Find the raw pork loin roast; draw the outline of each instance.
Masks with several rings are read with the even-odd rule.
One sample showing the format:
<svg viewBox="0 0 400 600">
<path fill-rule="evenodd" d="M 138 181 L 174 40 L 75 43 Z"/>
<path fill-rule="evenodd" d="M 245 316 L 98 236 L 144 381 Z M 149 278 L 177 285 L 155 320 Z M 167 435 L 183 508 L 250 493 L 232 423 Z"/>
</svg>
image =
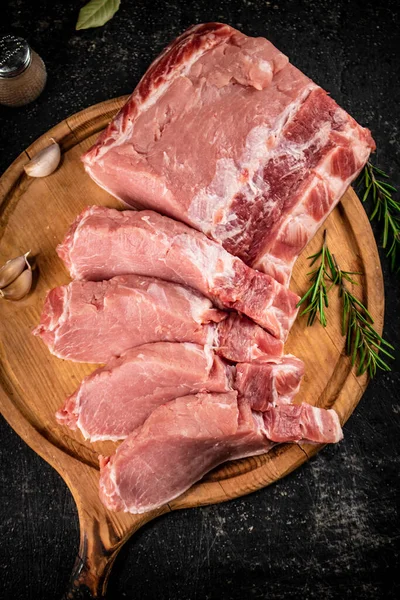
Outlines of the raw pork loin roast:
<svg viewBox="0 0 400 600">
<path fill-rule="evenodd" d="M 248 37 L 227 25 L 212 23 L 192 27 L 168 46 L 146 73 L 126 104 L 95 144 L 83 157 L 86 170 L 99 185 L 128 204 L 153 209 L 182 221 L 205 233 L 248 264 L 274 276 L 279 282 L 288 283 L 295 259 L 323 222 L 367 160 L 374 143 L 368 130 L 361 127 L 318 86 L 292 65 L 284 55 L 265 39 Z"/>
<path fill-rule="evenodd" d="M 194 25 L 166 48 L 150 67 L 124 107 L 83 157 L 86 172 L 102 187 L 131 207 L 146 209 L 139 212 L 89 206 L 77 217 L 57 251 L 75 281 L 48 292 L 40 324 L 35 330 L 55 356 L 76 361 L 107 363 L 86 377 L 57 413 L 58 423 L 80 431 L 89 440 L 123 440 L 113 457 L 100 457 L 100 497 L 107 508 L 138 513 L 158 507 L 178 496 L 221 462 L 267 452 L 278 442 L 332 443 L 341 439 L 342 433 L 337 412 L 293 401 L 305 369 L 302 361 L 291 355 L 283 356 L 283 345 L 296 316 L 298 297 L 288 289 L 294 261 L 365 164 L 375 146 L 369 131 L 363 128 L 265 38 L 250 38 L 225 24 Z"/>
</svg>

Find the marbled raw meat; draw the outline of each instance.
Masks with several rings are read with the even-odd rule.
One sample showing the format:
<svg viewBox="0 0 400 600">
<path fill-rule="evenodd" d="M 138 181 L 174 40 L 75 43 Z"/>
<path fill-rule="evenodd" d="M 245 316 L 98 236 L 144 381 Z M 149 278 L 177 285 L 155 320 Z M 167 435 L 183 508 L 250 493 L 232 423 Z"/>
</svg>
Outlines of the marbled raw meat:
<svg viewBox="0 0 400 600">
<path fill-rule="evenodd" d="M 214 347 L 217 354 L 233 362 L 248 363 L 246 362 L 260 363 L 271 362 L 271 360 L 279 360 L 283 352 L 283 341 L 274 337 L 245 316 L 232 312 L 226 318 L 218 323 L 214 340 Z"/>
<path fill-rule="evenodd" d="M 213 353 L 210 347 L 187 343 L 160 342 L 145 345 L 129 350 L 120 357 L 111 359 L 107 365 L 98 369 L 84 379 L 77 390 L 68 398 L 56 416 L 59 423 L 67 426 L 74 430 L 78 428 L 86 439 L 93 441 L 123 439 L 145 421 L 155 408 L 169 400 L 203 391 L 210 392 L 224 392 L 232 389 L 233 372 L 234 367 L 229 366 Z"/>
<path fill-rule="evenodd" d="M 314 443 L 334 443 L 341 440 L 343 436 L 339 422 L 337 413 L 331 409 L 329 410 L 318 408 L 306 403 L 299 404 L 301 405 L 289 404 L 284 404 L 275 408 L 271 405 L 262 413 L 263 419 L 264 432 L 269 439 L 278 443 L 291 441 L 294 442 L 306 441 Z"/>
<path fill-rule="evenodd" d="M 40 324 L 33 333 L 41 337 L 52 353 L 60 358 L 81 362 L 104 363 L 130 349 L 143 344 L 162 341 L 207 344 L 216 348 L 216 352 L 232 361 L 274 358 L 282 355 L 283 343 L 255 324 L 233 313 L 228 314 L 213 307 L 211 301 L 192 289 L 181 285 L 149 277 L 126 275 L 99 282 L 85 281 L 74 281 L 67 285 L 53 289 L 48 293 L 43 310 Z M 225 325 L 219 331 L 218 323 L 232 319 L 233 326 Z M 244 345 L 236 347 L 235 342 L 240 337 Z M 236 335 L 230 335 L 233 328 Z"/>
<path fill-rule="evenodd" d="M 224 394 L 200 394 L 179 398 L 157 408 L 142 426 L 125 439 L 112 457 L 100 457 L 100 498 L 109 510 L 139 513 L 154 509 L 176 498 L 213 468 L 226 461 L 265 453 L 269 451 L 275 442 L 286 442 L 303 440 L 330 443 L 338 442 L 343 436 L 336 411 L 316 408 L 308 405 L 296 406 L 292 405 L 272 406 L 264 413 L 251 410 L 250 403 L 237 398 L 237 392 L 232 391 Z"/>
<path fill-rule="evenodd" d="M 201 392 L 224 392 L 235 389 L 257 410 L 265 410 L 270 403 L 278 404 L 291 401 L 297 392 L 304 370 L 303 362 L 289 355 L 270 364 L 238 364 L 232 367 L 216 356 L 208 346 L 200 346 L 195 344 L 159 342 L 145 345 L 128 351 L 118 358 L 111 359 L 106 366 L 98 369 L 83 380 L 78 388 L 66 401 L 56 416 L 59 423 L 73 429 L 79 429 L 85 438 L 92 441 L 124 439 L 145 421 L 158 406 L 175 398 Z"/>
<path fill-rule="evenodd" d="M 133 347 L 157 341 L 190 342 L 202 344 L 211 343 L 215 334 L 215 330 L 212 324 L 221 320 L 226 316 L 223 312 L 213 308 L 209 300 L 197 293 L 183 286 L 151 278 L 134 275 L 127 275 L 113 278 L 107 281 L 94 282 L 74 281 L 67 285 L 56 288 L 49 292 L 44 306 L 40 325 L 34 330 L 34 334 L 40 336 L 52 353 L 60 358 L 83 362 L 104 363 L 114 356 L 118 356 Z"/>
<path fill-rule="evenodd" d="M 270 405 L 290 404 L 299 391 L 302 378 L 304 374 L 304 363 L 299 359 L 292 355 L 286 355 L 276 361 L 262 364 L 250 363 L 241 363 L 236 365 L 235 380 L 235 389 L 250 403 L 253 410 L 264 411 L 268 409 Z"/>
<path fill-rule="evenodd" d="M 361 170 L 375 144 L 368 130 L 363 128 L 318 86 L 289 62 L 288 58 L 264 38 L 251 38 L 225 24 L 210 23 L 193 26 L 170 44 L 152 64 L 125 105 L 92 147 L 83 157 L 85 169 L 99 185 L 129 205 L 150 208 L 187 223 L 223 244 L 225 248 L 248 264 L 269 273 L 282 283 L 288 284 L 295 259 L 340 199 L 348 186 Z"/>
<path fill-rule="evenodd" d="M 100 280 L 131 273 L 159 278 L 183 284 L 199 291 L 219 306 L 237 310 L 250 317 L 276 337 L 284 340 L 297 314 L 298 296 L 276 282 L 274 278 L 248 267 L 238 258 L 231 255 L 219 244 L 209 239 L 203 234 L 182 223 L 161 215 L 153 211 L 120 211 L 100 206 L 88 206 L 77 218 L 66 235 L 65 240 L 57 248 L 58 255 L 64 260 L 72 278 L 89 280 Z"/>
</svg>

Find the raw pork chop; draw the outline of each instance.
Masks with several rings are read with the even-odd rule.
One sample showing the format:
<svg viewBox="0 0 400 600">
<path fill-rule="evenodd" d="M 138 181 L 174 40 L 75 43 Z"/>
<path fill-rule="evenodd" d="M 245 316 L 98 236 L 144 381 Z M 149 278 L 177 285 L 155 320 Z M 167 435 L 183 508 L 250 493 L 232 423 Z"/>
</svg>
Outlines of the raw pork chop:
<svg viewBox="0 0 400 600">
<path fill-rule="evenodd" d="M 294 261 L 364 165 L 375 146 L 369 131 L 361 127 L 318 86 L 291 64 L 286 57 L 264 38 L 251 38 L 224 24 L 210 23 L 192 27 L 169 45 L 150 67 L 124 107 L 83 158 L 86 170 L 99 185 L 128 204 L 153 209 L 185 222 L 207 234 L 249 265 L 266 271 L 284 283 L 288 282 Z"/>
<path fill-rule="evenodd" d="M 225 317 L 225 313 L 213 308 L 210 301 L 192 290 L 179 285 L 135 275 L 127 275 L 100 282 L 86 282 L 74 281 L 67 285 L 53 289 L 48 294 L 43 311 L 40 325 L 34 330 L 34 334 L 40 336 L 47 345 L 52 353 L 61 358 L 82 362 L 103 363 L 131 348 L 147 343 L 160 341 L 205 343 L 212 343 L 215 329 L 209 324 L 217 322 Z"/>
<path fill-rule="evenodd" d="M 222 246 L 184 224 L 162 216 L 152 211 L 121 211 L 99 206 L 89 206 L 81 213 L 71 227 L 63 243 L 56 250 L 66 264 L 73 278 L 91 280 L 102 280 L 129 273 L 156 277 L 190 286 L 211 299 L 221 307 L 233 308 L 246 314 L 276 337 L 285 339 L 297 313 L 296 305 L 299 298 L 270 277 L 248 267 L 239 259 L 228 253 Z"/>
<path fill-rule="evenodd" d="M 304 368 L 303 362 L 290 356 L 284 357 L 275 364 L 239 364 L 235 367 L 229 366 L 213 354 L 210 348 L 188 343 L 173 343 L 161 342 L 142 346 L 129 351 L 119 358 L 111 359 L 107 366 L 99 369 L 84 379 L 76 392 L 66 400 L 63 407 L 56 415 L 59 423 L 74 429 L 79 428 L 85 438 L 94 441 L 123 439 L 141 425 L 158 406 L 175 398 L 200 392 L 225 392 L 235 388 L 258 410 L 265 410 L 269 403 L 291 402 L 299 387 Z"/>
<path fill-rule="evenodd" d="M 39 325 L 33 333 L 41 337 L 53 354 L 61 358 L 82 362 L 104 363 L 114 356 L 118 356 L 129 349 L 147 343 L 163 341 L 217 345 L 217 352 L 231 360 L 264 360 L 267 352 L 272 357 L 282 356 L 283 342 L 278 340 L 256 325 L 247 320 L 243 321 L 243 337 L 240 330 L 242 318 L 232 315 L 237 333 L 229 339 L 225 339 L 232 328 L 225 325 L 219 333 L 215 324 L 228 317 L 226 313 L 212 307 L 211 301 L 189 288 L 176 284 L 148 277 L 127 275 L 100 282 L 73 281 L 68 285 L 55 288 L 48 293 Z M 251 340 L 251 345 L 235 347 L 235 337 L 242 337 L 245 343 Z"/>
<path fill-rule="evenodd" d="M 223 394 L 201 394 L 179 398 L 157 408 L 142 426 L 129 436 L 119 447 L 112 457 L 100 457 L 100 496 L 105 506 L 111 510 L 140 513 L 159 507 L 180 495 L 213 468 L 226 461 L 264 453 L 271 449 L 274 441 L 297 441 L 301 439 L 313 441 L 336 442 L 342 438 L 342 432 L 337 414 L 332 410 L 319 409 L 308 405 L 271 407 L 266 414 L 252 411 L 249 404 L 243 400 L 238 402 L 236 391 Z"/>
<path fill-rule="evenodd" d="M 74 429 L 79 428 L 85 438 L 94 441 L 123 439 L 145 421 L 155 408 L 169 400 L 203 391 L 212 392 L 224 392 L 232 389 L 233 367 L 226 366 L 220 358 L 215 356 L 208 346 L 200 346 L 196 344 L 159 342 L 145 345 L 130 350 L 120 357 L 111 359 L 107 365 L 95 371 L 83 380 L 76 392 L 66 400 L 63 407 L 56 415 L 59 423 Z"/>
</svg>

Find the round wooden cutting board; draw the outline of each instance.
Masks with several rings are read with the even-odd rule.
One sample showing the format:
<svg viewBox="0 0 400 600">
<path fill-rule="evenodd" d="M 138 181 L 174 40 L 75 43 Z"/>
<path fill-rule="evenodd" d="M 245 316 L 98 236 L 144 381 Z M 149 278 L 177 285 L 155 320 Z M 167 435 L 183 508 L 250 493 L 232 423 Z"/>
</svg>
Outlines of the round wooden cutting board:
<svg viewBox="0 0 400 600">
<path fill-rule="evenodd" d="M 161 514 L 172 510 L 215 503 L 241 496 L 268 485 L 292 471 L 321 449 L 319 445 L 297 444 L 277 446 L 269 454 L 229 463 L 215 470 L 181 497 L 156 511 L 141 515 L 113 513 L 105 509 L 98 498 L 98 454 L 109 455 L 116 449 L 112 442 L 86 443 L 79 433 L 57 425 L 54 415 L 66 396 L 73 392 L 83 377 L 94 370 L 94 366 L 63 361 L 51 355 L 45 345 L 30 332 L 38 323 L 47 289 L 69 282 L 68 275 L 54 249 L 63 238 L 70 224 L 86 205 L 93 204 L 121 207 L 119 202 L 97 186 L 84 171 L 80 157 L 127 99 L 123 97 L 99 104 L 70 117 L 45 134 L 20 155 L 0 180 L 0 264 L 30 249 L 37 262 L 37 280 L 31 295 L 19 302 L 0 302 L 0 401 L 3 414 L 15 431 L 39 454 L 57 470 L 67 483 L 77 504 L 81 530 L 80 550 L 66 598 L 80 597 L 84 590 L 86 597 L 103 597 L 111 566 L 121 545 L 143 524 Z M 344 341 L 340 328 L 341 305 L 336 290 L 331 290 L 328 325 L 325 329 L 318 323 L 307 328 L 305 317 L 297 318 L 284 351 L 297 355 L 305 362 L 306 372 L 298 399 L 320 407 L 335 408 L 343 424 L 352 413 L 367 386 L 367 377 L 356 378 L 348 358 L 344 353 Z M 328 230 L 329 246 L 344 269 L 363 272 L 356 293 L 374 316 L 376 329 L 381 333 L 383 321 L 384 299 L 382 276 L 376 245 L 366 214 L 353 190 L 349 189 L 324 225 Z M 63 152 L 61 165 L 52 175 L 42 179 L 27 178 L 23 169 L 28 160 L 49 143 L 51 136 L 59 142 Z M 322 227 L 296 262 L 290 289 L 302 295 L 307 288 L 308 257 L 320 248 L 323 231 Z"/>
</svg>

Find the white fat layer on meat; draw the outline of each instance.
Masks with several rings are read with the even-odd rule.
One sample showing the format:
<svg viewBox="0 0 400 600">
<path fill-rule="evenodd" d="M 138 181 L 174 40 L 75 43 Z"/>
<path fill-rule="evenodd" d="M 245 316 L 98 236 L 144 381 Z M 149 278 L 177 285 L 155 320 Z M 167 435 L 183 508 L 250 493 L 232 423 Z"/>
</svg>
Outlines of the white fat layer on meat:
<svg viewBox="0 0 400 600">
<path fill-rule="evenodd" d="M 112 499 L 114 496 L 118 496 L 118 498 L 124 506 L 123 511 L 127 513 L 128 507 L 121 496 L 119 492 L 119 488 L 116 479 L 116 470 L 114 466 L 109 467 L 110 462 L 107 465 L 108 477 L 112 484 L 112 492 L 106 494 L 103 486 L 103 492 L 107 497 Z M 107 487 L 110 488 L 109 484 Z"/>
<path fill-rule="evenodd" d="M 207 337 L 206 340 L 206 345 L 211 347 L 211 349 L 215 349 L 219 347 L 219 333 L 217 324 L 213 323 L 212 323 L 208 325 Z"/>
<path fill-rule="evenodd" d="M 234 264 L 236 259 L 227 253 L 225 249 L 216 242 L 202 243 L 195 237 L 192 237 L 185 234 L 180 234 L 174 237 L 174 239 L 185 254 L 198 269 L 207 282 L 210 292 L 214 286 L 215 280 L 222 276 L 227 284 L 234 279 L 235 275 Z M 223 265 L 223 270 L 221 271 L 221 265 Z"/>
<path fill-rule="evenodd" d="M 335 196 L 340 198 L 341 196 L 350 184 L 352 180 L 356 177 L 357 173 L 352 173 L 348 178 L 344 179 L 339 176 L 332 175 L 329 167 L 330 163 L 330 156 L 335 154 L 333 149 L 332 154 L 327 155 L 326 159 L 317 166 L 313 171 L 322 178 Z M 359 164 L 359 171 L 361 169 L 367 160 L 371 150 L 362 143 L 357 144 L 353 138 L 351 142 L 352 149 L 354 156 Z M 326 215 L 322 218 L 325 219 Z"/>
<path fill-rule="evenodd" d="M 297 365 L 294 365 L 290 363 L 280 362 L 281 363 L 276 363 L 276 365 L 279 370 L 279 372 L 284 373 L 290 373 L 294 371 L 297 371 Z M 285 359 L 289 357 L 291 357 L 291 355 L 285 355 Z"/>
<path fill-rule="evenodd" d="M 60 317 L 56 323 L 51 322 L 49 329 L 50 331 L 54 331 L 55 334 L 53 346 L 53 349 L 50 348 L 50 350 L 55 356 L 59 356 L 61 358 L 65 358 L 64 356 L 60 356 L 57 352 L 54 352 L 54 348 L 56 348 L 60 337 L 59 332 L 64 323 L 69 319 L 72 289 L 71 285 L 62 287 L 63 303 L 63 308 L 62 313 Z"/>
<path fill-rule="evenodd" d="M 255 342 L 250 345 L 249 359 L 244 361 L 245 362 L 250 362 L 254 360 L 256 360 L 260 358 L 265 357 L 265 351 L 261 350 L 259 346 L 256 342 Z M 281 359 L 279 358 L 276 359 L 273 357 L 268 356 L 268 358 L 265 362 L 272 363 L 277 362 Z"/>
<path fill-rule="evenodd" d="M 179 234 L 174 238 L 184 253 L 199 270 L 202 275 L 206 277 L 209 287 L 212 287 L 217 263 L 219 256 L 218 247 L 211 243 L 203 246 L 200 249 L 198 239 L 184 234 Z"/>
<path fill-rule="evenodd" d="M 291 373 L 293 370 L 293 366 L 280 363 L 276 363 L 274 366 L 272 380 L 272 405 L 276 405 L 280 403 L 285 403 L 285 396 L 279 396 L 277 389 L 277 377 L 283 372 Z"/>
<path fill-rule="evenodd" d="M 206 298 L 196 295 L 190 290 L 182 286 L 176 288 L 177 293 L 188 301 L 191 316 L 194 321 L 200 324 L 204 323 L 204 313 L 208 310 L 212 309 L 211 301 Z"/>
<path fill-rule="evenodd" d="M 216 231 L 218 225 L 230 223 L 236 218 L 236 214 L 231 210 L 231 203 L 236 194 L 244 194 L 247 203 L 251 202 L 261 193 L 268 194 L 269 184 L 256 175 L 264 164 L 274 156 L 278 143 L 282 136 L 283 128 L 290 122 L 312 90 L 317 89 L 316 85 L 311 82 L 298 97 L 283 111 L 273 128 L 263 125 L 255 127 L 248 133 L 244 149 L 240 159 L 237 164 L 231 158 L 222 158 L 217 161 L 215 175 L 209 186 L 198 193 L 193 199 L 188 211 L 188 215 L 191 221 L 201 228 L 206 224 L 211 234 L 222 241 L 228 238 L 243 235 L 243 226 L 229 228 L 224 232 Z M 293 144 L 293 154 L 305 153 L 306 145 L 302 148 Z M 245 183 L 242 182 L 242 174 L 245 169 L 249 175 Z M 268 212 L 268 206 L 264 206 L 264 210 Z M 319 135 L 325 135 L 321 131 Z"/>
<path fill-rule="evenodd" d="M 255 425 L 256 430 L 264 432 L 264 423 L 262 415 L 262 413 L 258 411 L 252 411 L 252 414 Z"/>
<path fill-rule="evenodd" d="M 156 236 L 164 241 L 165 247 L 163 255 L 158 257 L 158 261 L 166 262 L 170 249 L 174 246 L 179 247 L 183 255 L 187 256 L 188 258 L 197 269 L 206 282 L 209 290 L 213 290 L 215 277 L 223 276 L 229 285 L 229 280 L 235 277 L 234 263 L 236 259 L 228 254 L 218 243 L 210 241 L 203 243 L 197 237 L 184 234 L 179 234 L 169 237 L 155 227 L 148 215 L 140 218 L 153 228 Z M 224 267 L 223 271 L 219 270 L 222 263 Z M 186 282 L 190 286 L 190 279 Z M 172 269 L 172 265 L 168 266 Z"/>
<path fill-rule="evenodd" d="M 296 113 L 312 89 L 316 89 L 316 85 L 310 85 L 300 99 L 290 105 L 273 130 L 263 126 L 255 127 L 248 135 L 244 152 L 237 166 L 229 159 L 222 159 L 217 162 L 215 177 L 209 187 L 203 190 L 193 199 L 188 213 L 192 221 L 200 227 L 206 223 L 210 234 L 223 242 L 234 237 L 238 243 L 248 233 L 241 222 L 236 228 L 233 224 L 237 216 L 231 209 L 231 202 L 237 193 L 244 194 L 246 203 L 250 203 L 261 193 L 268 195 L 268 184 L 262 179 L 262 167 L 269 159 L 279 159 L 280 155 L 293 157 L 293 171 L 297 170 L 306 161 L 305 152 L 311 145 L 324 146 L 331 132 L 331 121 L 322 125 L 313 137 L 308 139 L 304 144 L 292 143 L 286 139 L 282 148 L 278 144 L 284 127 Z M 287 225 L 291 222 L 291 230 L 296 236 L 303 230 L 303 238 L 309 240 L 334 207 L 336 200 L 317 223 L 304 207 L 308 194 L 307 190 L 304 196 L 281 224 L 276 240 L 284 241 L 288 232 Z M 278 273 L 283 283 L 288 284 L 292 268 L 297 257 L 283 261 L 274 254 L 275 241 L 266 254 L 259 259 L 255 266 L 274 276 Z M 346 180 L 330 174 L 330 164 L 335 148 L 312 171 L 328 185 L 335 199 L 339 199 L 356 175 L 355 172 Z M 362 168 L 369 155 L 369 149 L 359 137 L 359 129 L 349 120 L 340 135 L 348 140 Z M 274 210 L 274 202 L 266 200 L 263 207 L 264 218 L 268 218 L 268 211 Z M 241 183 L 241 175 L 244 168 L 249 171 L 249 179 L 245 184 Z M 339 119 L 344 114 L 340 107 L 337 111 Z M 229 168 L 221 175 L 229 161 Z M 230 227 L 219 227 L 231 223 Z M 268 265 L 269 260 L 276 264 Z M 228 185 L 223 186 L 228 179 Z M 269 141 L 268 148 L 265 140 Z"/>
<path fill-rule="evenodd" d="M 322 433 L 323 431 L 323 423 L 321 418 L 320 411 L 318 408 L 314 408 L 314 410 L 312 410 L 312 417 L 319 432 Z M 300 422 L 300 428 L 302 432 L 303 435 L 304 433 L 304 429 L 303 424 L 304 423 Z"/>
<path fill-rule="evenodd" d="M 291 313 L 287 313 L 283 310 L 275 306 L 271 306 L 268 311 L 274 315 L 278 323 L 281 338 L 284 339 L 286 338 L 297 316 L 298 310 L 291 311 Z"/>
<path fill-rule="evenodd" d="M 272 404 L 275 406 L 279 398 L 278 393 L 276 387 L 276 373 L 274 373 L 274 375 L 272 378 Z M 275 366 L 278 367 L 278 365 Z"/>
<path fill-rule="evenodd" d="M 283 261 L 273 252 L 279 253 L 278 243 L 287 241 L 288 236 L 294 238 L 298 236 L 308 241 L 334 208 L 341 197 L 358 173 L 353 173 L 346 179 L 331 174 L 330 169 L 331 159 L 337 149 L 333 149 L 313 171 L 317 177 L 313 187 L 323 182 L 327 189 L 327 193 L 333 194 L 335 198 L 319 220 L 315 219 L 306 208 L 307 201 L 311 188 L 307 189 L 301 200 L 293 209 L 288 217 L 282 224 L 276 238 L 276 247 L 274 244 L 269 252 L 263 255 L 262 259 L 255 264 L 255 268 L 260 268 L 267 273 L 273 274 L 275 264 L 285 284 L 289 283 L 292 268 L 298 256 L 288 260 Z M 352 129 L 349 125 L 346 132 L 351 143 L 353 152 L 359 163 L 361 169 L 368 158 L 370 151 L 362 142 L 358 143 L 351 137 Z"/>
<path fill-rule="evenodd" d="M 103 181 L 100 181 L 98 177 L 96 177 L 96 176 L 90 165 L 86 162 L 84 162 L 84 168 L 85 170 L 99 187 L 107 192 L 112 196 L 116 198 L 122 202 L 132 210 L 132 206 L 128 205 L 122 197 L 118 195 L 117 194 L 116 192 L 106 185 L 105 185 Z M 91 159 L 91 162 L 97 163 L 97 158 L 93 162 Z"/>
<path fill-rule="evenodd" d="M 241 188 L 240 177 L 241 171 L 239 166 L 235 164 L 234 160 L 230 158 L 222 158 L 217 160 L 214 178 L 208 187 L 200 191 L 192 200 L 188 212 L 188 216 L 191 221 L 202 228 L 206 227 L 209 233 L 213 232 L 214 228 L 213 224 L 216 220 L 221 224 L 225 224 L 235 218 L 234 213 L 227 213 L 226 208 L 226 204 L 228 200 L 233 198 Z M 236 232 L 232 228 L 230 231 L 232 235 Z"/>
<path fill-rule="evenodd" d="M 262 59 L 258 59 L 258 61 L 257 65 L 260 70 L 266 73 L 270 73 L 271 74 L 271 78 L 272 80 L 273 73 L 273 69 L 271 63 L 267 61 Z"/>
<path fill-rule="evenodd" d="M 246 452 L 243 451 L 243 449 L 236 454 L 234 453 L 230 456 L 229 460 L 236 460 L 244 458 L 258 456 L 258 455 L 267 454 L 276 444 L 272 442 L 271 443 L 269 439 L 268 442 L 270 442 L 270 445 L 262 447 L 256 450 L 254 448 Z M 265 437 L 267 437 L 266 434 Z"/>
<path fill-rule="evenodd" d="M 197 344 L 190 342 L 180 342 L 181 346 L 185 348 L 188 352 L 192 352 L 202 357 L 204 356 L 206 352 L 206 348 L 205 346 L 201 346 Z"/>
<path fill-rule="evenodd" d="M 154 233 L 152 234 L 157 238 L 158 238 L 162 239 L 165 244 L 169 246 L 171 244 L 170 240 L 170 236 L 169 238 L 166 233 L 159 229 L 157 225 L 154 223 L 149 215 L 144 215 L 146 216 L 141 216 L 140 219 L 145 222 L 151 227 L 152 227 Z M 140 215 L 140 210 L 139 213 Z"/>
<path fill-rule="evenodd" d="M 187 76 L 194 63 L 213 47 L 219 43 L 219 39 L 213 35 L 209 35 L 206 42 L 203 43 L 202 47 L 198 50 L 178 68 L 172 69 L 163 83 L 159 84 L 157 88 L 153 88 L 152 92 L 148 95 L 147 99 L 143 101 L 138 93 L 135 90 L 132 95 L 135 99 L 138 112 L 136 119 L 158 101 L 161 96 L 166 93 L 174 81 L 179 77 L 183 77 Z M 87 158 L 85 164 L 92 177 L 96 180 L 90 165 L 97 163 L 109 150 L 122 145 L 131 137 L 135 122 L 130 119 L 128 124 L 123 131 L 123 118 L 117 118 L 115 124 L 118 129 L 113 136 L 113 143 L 109 145 L 104 145 L 98 148 L 97 155 L 93 158 Z M 165 50 L 153 63 L 154 66 L 164 59 Z M 99 185 L 105 189 L 104 185 L 96 181 Z"/>
<path fill-rule="evenodd" d="M 206 368 L 208 376 L 211 371 L 214 361 L 214 354 L 210 345 L 206 344 L 203 348 L 202 351 L 198 350 L 197 351 L 203 353 L 206 359 Z"/>
<path fill-rule="evenodd" d="M 149 294 L 154 298 L 160 301 L 160 305 L 168 306 L 169 302 L 164 288 L 158 284 L 153 282 L 148 285 L 147 292 Z M 188 295 L 181 294 L 190 301 L 192 294 Z M 140 293 L 140 301 L 143 299 Z M 179 288 L 176 289 L 180 292 Z"/>
<path fill-rule="evenodd" d="M 286 404 L 292 404 L 294 395 L 290 394 L 289 396 L 287 395 L 283 395 L 279 396 L 279 397 L 275 403 L 273 403 L 274 406 L 278 406 Z M 297 393 L 298 389 L 297 391 L 294 393 Z"/>
<path fill-rule="evenodd" d="M 296 259 L 292 260 L 290 266 L 288 266 L 288 261 L 280 258 L 271 254 L 264 254 L 261 260 L 256 263 L 254 267 L 275 278 L 280 282 L 287 283 L 290 277 L 291 270 L 290 268 L 294 263 Z"/>
<path fill-rule="evenodd" d="M 93 435 L 84 430 L 84 428 L 79 425 L 78 425 L 81 431 L 85 438 L 90 440 L 90 442 L 105 441 L 110 441 L 115 442 L 126 439 L 128 436 L 128 434 L 121 434 L 114 436 L 107 434 L 103 435 L 99 434 L 93 434 Z"/>
<path fill-rule="evenodd" d="M 82 389 L 85 384 L 85 378 L 82 382 L 77 394 L 75 395 L 74 402 L 74 407 L 72 413 L 74 416 L 78 417 L 76 424 L 82 431 L 80 419 L 81 421 L 81 403 Z M 86 440 L 88 436 L 85 435 Z"/>
<path fill-rule="evenodd" d="M 76 241 L 79 237 L 81 229 L 85 226 L 86 222 L 91 216 L 93 212 L 93 206 L 88 210 L 87 210 L 85 215 L 80 221 L 75 229 L 71 243 L 69 245 L 69 254 L 72 255 L 73 251 Z M 73 260 L 72 265 L 70 269 L 70 274 L 71 278 L 76 279 L 80 279 L 80 273 L 76 270 Z"/>
<path fill-rule="evenodd" d="M 339 416 L 335 410 L 333 409 L 329 409 L 328 412 L 331 415 L 332 419 L 332 426 L 333 430 L 335 433 L 336 442 L 340 441 L 343 437 L 343 431 L 340 422 Z"/>
</svg>

